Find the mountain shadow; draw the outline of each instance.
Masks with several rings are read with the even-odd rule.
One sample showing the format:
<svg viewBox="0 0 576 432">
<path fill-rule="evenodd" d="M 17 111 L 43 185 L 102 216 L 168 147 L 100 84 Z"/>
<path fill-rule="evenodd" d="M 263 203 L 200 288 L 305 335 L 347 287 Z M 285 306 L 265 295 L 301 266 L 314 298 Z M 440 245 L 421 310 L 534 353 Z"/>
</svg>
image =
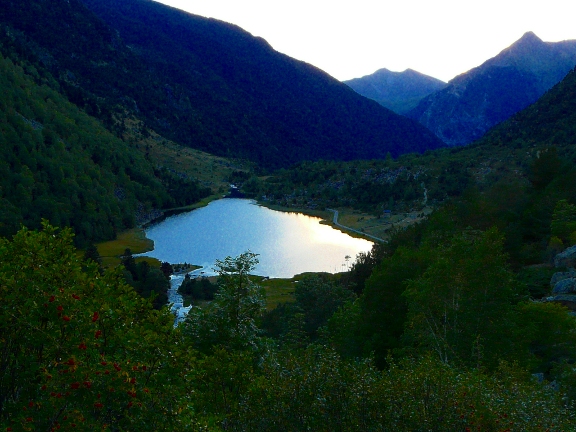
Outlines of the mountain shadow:
<svg viewBox="0 0 576 432">
<path fill-rule="evenodd" d="M 417 106 L 420 101 L 425 97 L 444 88 L 446 83 L 435 78 L 420 73 L 411 69 L 407 69 L 402 72 L 393 72 L 387 69 L 383 68 L 370 75 L 350 80 L 344 82 L 358 93 L 370 99 L 374 100 L 383 106 L 399 114 L 405 114 Z"/>
<path fill-rule="evenodd" d="M 265 167 L 282 167 L 303 160 L 377 158 L 411 152 L 420 152 L 444 145 L 436 137 L 416 122 L 398 115 L 361 96 L 317 68 L 274 51 L 263 39 L 255 37 L 234 25 L 189 14 L 149 0 L 71 0 L 64 2 L 49 2 L 45 0 L 4 1 L 0 16 L 5 35 L 19 43 L 19 48 L 51 71 L 72 101 L 103 120 L 110 129 L 123 127 L 122 118 L 129 115 L 142 119 L 147 127 L 180 144 L 224 156 L 250 159 Z"/>
<path fill-rule="evenodd" d="M 418 106 L 406 115 L 417 120 L 433 132 L 448 145 L 465 145 L 481 137 L 487 130 L 533 103 L 554 85 L 564 78 L 569 71 L 576 65 L 576 41 L 567 41 L 554 43 L 544 42 L 531 32 L 527 32 L 522 38 L 495 57 L 487 61 L 480 66 L 451 80 L 446 88 L 423 99 Z"/>
</svg>

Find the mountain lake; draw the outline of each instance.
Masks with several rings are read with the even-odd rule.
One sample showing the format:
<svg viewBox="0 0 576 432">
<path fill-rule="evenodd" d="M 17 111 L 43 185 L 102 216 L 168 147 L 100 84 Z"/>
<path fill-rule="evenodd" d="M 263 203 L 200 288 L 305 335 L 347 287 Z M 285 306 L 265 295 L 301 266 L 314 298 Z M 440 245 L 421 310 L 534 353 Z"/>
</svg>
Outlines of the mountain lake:
<svg viewBox="0 0 576 432">
<path fill-rule="evenodd" d="M 274 278 L 290 278 L 297 274 L 308 272 L 324 272 L 335 273 L 347 270 L 359 252 L 368 252 L 374 243 L 363 239 L 352 237 L 327 225 L 320 224 L 321 219 L 299 213 L 275 211 L 258 205 L 255 201 L 246 199 L 227 198 L 211 202 L 208 206 L 193 211 L 172 216 L 146 229 L 146 236 L 154 241 L 154 250 L 141 255 L 173 263 L 190 263 L 203 267 L 193 273 L 208 275 L 214 275 L 213 267 L 217 259 L 221 260 L 228 256 L 234 257 L 248 251 L 258 254 L 259 263 L 253 273 Z"/>
</svg>

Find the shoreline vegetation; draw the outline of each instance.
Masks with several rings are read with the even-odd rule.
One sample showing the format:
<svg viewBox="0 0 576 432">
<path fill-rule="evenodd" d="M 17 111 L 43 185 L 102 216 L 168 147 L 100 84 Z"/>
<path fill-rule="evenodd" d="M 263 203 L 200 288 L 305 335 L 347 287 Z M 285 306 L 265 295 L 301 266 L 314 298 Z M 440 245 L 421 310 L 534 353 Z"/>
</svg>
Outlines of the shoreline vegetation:
<svg viewBox="0 0 576 432">
<path fill-rule="evenodd" d="M 222 194 L 213 194 L 195 203 L 187 206 L 162 210 L 162 216 L 154 219 L 140 226 L 118 233 L 116 239 L 97 243 L 96 246 L 101 258 L 104 267 L 114 267 L 120 264 L 121 258 L 126 249 L 130 249 L 134 255 L 152 251 L 154 248 L 154 242 L 146 237 L 145 228 L 161 222 L 168 217 L 207 206 L 212 201 L 223 198 Z M 147 260 L 151 266 L 160 267 L 160 261 L 154 258 L 146 257 L 136 257 L 136 261 Z"/>
<path fill-rule="evenodd" d="M 433 211 L 431 207 L 427 207 L 420 212 L 393 214 L 386 218 L 374 216 L 349 209 L 340 208 L 320 210 L 301 207 L 288 207 L 269 203 L 265 201 L 254 199 L 257 204 L 272 210 L 290 213 L 300 213 L 308 216 L 320 218 L 320 223 L 334 228 L 352 237 L 375 241 L 386 242 L 390 236 L 390 231 L 396 228 L 403 228 L 419 222 Z M 154 242 L 146 237 L 145 228 L 161 222 L 171 216 L 195 210 L 206 206 L 215 200 L 227 198 L 229 196 L 217 193 L 209 196 L 196 203 L 187 206 L 163 210 L 161 216 L 138 227 L 127 230 L 118 234 L 116 239 L 95 244 L 105 267 L 114 267 L 120 264 L 122 255 L 128 247 L 134 255 L 154 250 Z M 150 257 L 136 257 L 137 261 L 147 261 L 152 267 L 160 267 L 160 261 Z M 334 221 L 334 211 L 338 212 L 338 221 Z"/>
<path fill-rule="evenodd" d="M 163 215 L 139 227 L 124 231 L 118 234 L 116 239 L 95 244 L 99 253 L 104 267 L 115 267 L 119 265 L 127 248 L 135 255 L 154 250 L 154 242 L 146 237 L 145 228 L 162 221 L 168 217 L 207 206 L 210 202 L 227 197 L 220 194 L 214 194 L 190 206 L 164 210 Z M 272 311 L 279 303 L 293 302 L 295 286 L 302 279 L 313 274 L 327 274 L 324 272 L 306 273 L 295 275 L 291 278 L 270 278 L 266 276 L 254 275 L 253 279 L 264 288 L 267 302 L 267 309 Z M 369 235 L 362 235 L 358 232 L 353 232 L 352 228 L 334 224 L 331 211 L 325 210 L 318 210 L 302 208 L 292 208 L 269 204 L 258 200 L 253 200 L 259 205 L 274 210 L 289 213 L 300 213 L 308 216 L 321 218 L 320 223 L 330 226 L 352 237 L 369 239 Z M 170 263 L 174 269 L 174 274 L 179 275 L 188 273 L 203 267 L 193 264 Z M 149 257 L 135 257 L 136 262 L 146 261 L 151 267 L 160 268 L 161 262 L 155 258 Z M 212 283 L 216 282 L 215 277 L 209 277 Z"/>
<path fill-rule="evenodd" d="M 260 205 L 269 209 L 279 211 L 290 213 L 301 213 L 309 216 L 321 218 L 321 224 L 328 225 L 352 237 L 365 239 L 370 241 L 379 240 L 382 242 L 388 241 L 391 231 L 395 229 L 404 229 L 411 225 L 420 222 L 432 213 L 434 209 L 430 206 L 425 207 L 419 211 L 392 213 L 388 216 L 375 216 L 370 214 L 357 211 L 351 208 L 344 208 L 336 207 L 333 209 L 320 210 L 301 207 L 290 207 L 274 204 L 261 200 L 254 200 Z M 339 213 L 337 223 L 334 222 L 334 210 Z"/>
</svg>

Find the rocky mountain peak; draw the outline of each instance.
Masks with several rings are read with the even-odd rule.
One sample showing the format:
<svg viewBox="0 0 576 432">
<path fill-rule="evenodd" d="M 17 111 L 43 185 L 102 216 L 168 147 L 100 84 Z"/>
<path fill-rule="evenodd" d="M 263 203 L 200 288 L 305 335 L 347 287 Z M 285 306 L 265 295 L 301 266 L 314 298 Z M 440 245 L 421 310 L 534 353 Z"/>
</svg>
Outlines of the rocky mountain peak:
<svg viewBox="0 0 576 432">
<path fill-rule="evenodd" d="M 516 42 L 512 45 L 522 45 L 538 43 L 544 43 L 534 32 L 530 31 L 528 31 Z"/>
<path fill-rule="evenodd" d="M 408 116 L 419 121 L 449 145 L 463 145 L 481 137 L 490 128 L 533 103 L 549 89 L 565 77 L 568 72 L 576 66 L 576 40 L 560 42 L 544 42 L 532 32 L 526 32 L 519 40 L 479 66 L 451 80 L 446 88 L 424 98 Z"/>
</svg>

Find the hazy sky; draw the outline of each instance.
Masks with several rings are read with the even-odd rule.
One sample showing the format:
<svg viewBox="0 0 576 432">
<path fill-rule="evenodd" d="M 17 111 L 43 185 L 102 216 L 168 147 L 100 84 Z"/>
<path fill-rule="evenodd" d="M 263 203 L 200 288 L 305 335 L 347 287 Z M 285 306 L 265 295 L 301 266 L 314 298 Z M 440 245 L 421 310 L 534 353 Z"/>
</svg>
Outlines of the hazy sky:
<svg viewBox="0 0 576 432">
<path fill-rule="evenodd" d="M 381 68 L 400 71 L 410 68 L 446 81 L 496 55 L 528 31 L 532 31 L 544 41 L 556 41 L 576 38 L 576 0 L 354 0 L 161 0 L 161 2 L 195 14 L 218 19 L 236 24 L 254 35 L 263 37 L 277 50 L 297 59 L 313 64 L 341 81 L 370 74 Z"/>
</svg>

